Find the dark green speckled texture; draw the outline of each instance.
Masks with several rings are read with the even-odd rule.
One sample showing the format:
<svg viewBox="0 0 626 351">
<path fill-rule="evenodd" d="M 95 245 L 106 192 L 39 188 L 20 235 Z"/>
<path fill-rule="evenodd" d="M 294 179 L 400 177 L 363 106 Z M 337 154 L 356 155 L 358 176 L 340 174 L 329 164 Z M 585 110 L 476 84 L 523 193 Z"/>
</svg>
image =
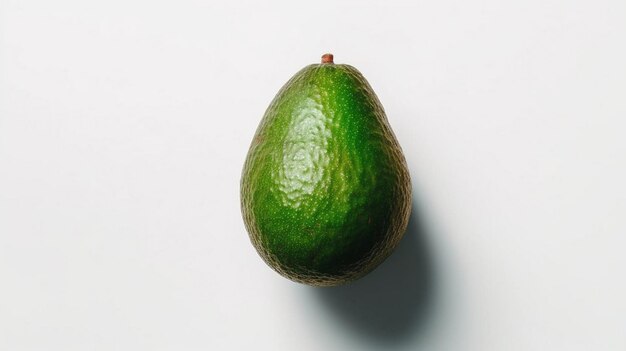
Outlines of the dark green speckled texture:
<svg viewBox="0 0 626 351">
<path fill-rule="evenodd" d="M 388 256 L 404 234 L 410 214 L 411 202 L 410 178 L 402 151 L 387 121 L 382 105 L 365 79 L 355 68 L 347 65 L 315 64 L 306 67 L 296 74 L 279 92 L 266 111 L 250 147 L 241 180 L 241 197 L 243 217 L 253 245 L 268 265 L 284 276 L 295 281 L 316 286 L 338 285 L 361 277 L 376 267 Z"/>
</svg>

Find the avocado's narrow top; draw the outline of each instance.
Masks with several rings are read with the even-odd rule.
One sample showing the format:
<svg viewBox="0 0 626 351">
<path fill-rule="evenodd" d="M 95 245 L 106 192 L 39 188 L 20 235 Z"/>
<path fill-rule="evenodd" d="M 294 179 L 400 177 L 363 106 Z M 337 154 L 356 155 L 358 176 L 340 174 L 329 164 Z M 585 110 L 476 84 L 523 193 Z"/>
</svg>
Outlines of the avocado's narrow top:
<svg viewBox="0 0 626 351">
<path fill-rule="evenodd" d="M 334 64 L 333 57 L 334 59 L 333 54 L 329 53 L 325 53 L 327 54 L 322 55 L 321 59 L 321 63 L 324 64 Z"/>
</svg>

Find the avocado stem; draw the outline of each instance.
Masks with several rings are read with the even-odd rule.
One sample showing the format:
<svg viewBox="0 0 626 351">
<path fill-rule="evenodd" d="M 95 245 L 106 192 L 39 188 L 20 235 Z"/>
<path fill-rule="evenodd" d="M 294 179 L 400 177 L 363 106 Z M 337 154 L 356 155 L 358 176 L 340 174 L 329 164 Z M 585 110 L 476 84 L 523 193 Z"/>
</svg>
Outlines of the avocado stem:
<svg viewBox="0 0 626 351">
<path fill-rule="evenodd" d="M 324 64 L 334 64 L 333 58 L 333 54 L 329 53 L 325 53 L 327 54 L 322 55 L 321 59 L 321 63 Z"/>
</svg>

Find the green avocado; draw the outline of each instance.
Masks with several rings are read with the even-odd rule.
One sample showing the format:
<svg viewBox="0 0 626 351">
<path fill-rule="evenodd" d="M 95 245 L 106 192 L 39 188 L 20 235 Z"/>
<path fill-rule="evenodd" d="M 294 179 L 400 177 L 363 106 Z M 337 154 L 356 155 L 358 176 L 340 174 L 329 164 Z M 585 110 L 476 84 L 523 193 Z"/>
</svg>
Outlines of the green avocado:
<svg viewBox="0 0 626 351">
<path fill-rule="evenodd" d="M 359 71 L 352 66 L 333 63 L 332 54 L 324 54 L 321 64 L 312 64 L 302 69 L 283 86 L 269 106 L 253 138 L 242 173 L 241 184 L 241 206 L 243 218 L 252 243 L 265 262 L 280 274 L 294 281 L 315 286 L 329 286 L 338 285 L 358 279 L 372 270 L 389 256 L 404 234 L 411 212 L 411 184 L 405 158 L 388 122 L 383 107 L 371 87 Z"/>
</svg>

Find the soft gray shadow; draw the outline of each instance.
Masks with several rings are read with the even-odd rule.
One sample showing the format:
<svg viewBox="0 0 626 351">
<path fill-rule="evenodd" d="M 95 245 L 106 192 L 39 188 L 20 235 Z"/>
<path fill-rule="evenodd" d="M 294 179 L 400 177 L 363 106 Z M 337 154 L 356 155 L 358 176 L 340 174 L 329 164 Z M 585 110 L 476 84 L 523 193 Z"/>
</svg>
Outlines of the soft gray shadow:
<svg viewBox="0 0 626 351">
<path fill-rule="evenodd" d="M 392 346 L 402 344 L 412 339 L 421 330 L 420 326 L 427 320 L 434 295 L 434 274 L 426 238 L 414 200 L 410 222 L 404 237 L 390 257 L 374 271 L 360 280 L 345 286 L 326 288 L 315 288 L 314 294 L 318 297 L 322 305 L 343 324 L 361 337 Z"/>
</svg>

